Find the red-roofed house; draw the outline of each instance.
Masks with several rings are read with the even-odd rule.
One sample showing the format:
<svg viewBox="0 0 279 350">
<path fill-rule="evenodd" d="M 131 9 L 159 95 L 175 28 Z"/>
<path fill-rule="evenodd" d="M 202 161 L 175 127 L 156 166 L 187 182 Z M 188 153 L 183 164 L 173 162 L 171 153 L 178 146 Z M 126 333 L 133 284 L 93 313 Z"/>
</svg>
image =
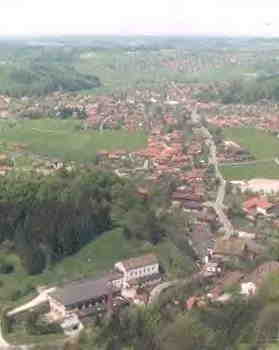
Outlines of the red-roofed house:
<svg viewBox="0 0 279 350">
<path fill-rule="evenodd" d="M 267 210 L 271 208 L 273 205 L 273 204 L 267 201 L 266 198 L 262 197 L 253 197 L 243 203 L 243 210 L 250 215 L 255 215 L 259 213 L 260 214 L 267 215 Z"/>
</svg>

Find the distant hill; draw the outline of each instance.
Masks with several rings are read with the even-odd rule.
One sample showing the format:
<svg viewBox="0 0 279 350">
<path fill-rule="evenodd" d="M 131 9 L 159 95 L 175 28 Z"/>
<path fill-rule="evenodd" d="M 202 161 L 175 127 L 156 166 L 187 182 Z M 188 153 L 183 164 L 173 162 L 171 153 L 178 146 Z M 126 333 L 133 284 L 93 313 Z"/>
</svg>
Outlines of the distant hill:
<svg viewBox="0 0 279 350">
<path fill-rule="evenodd" d="M 75 70 L 73 66 L 55 63 L 41 63 L 34 62 L 24 65 L 4 65 L 0 66 L 0 94 L 4 94 L 19 97 L 23 96 L 42 95 L 57 91 L 79 91 L 79 90 L 96 88 L 101 86 L 99 78 L 93 75 L 83 74 Z"/>
</svg>

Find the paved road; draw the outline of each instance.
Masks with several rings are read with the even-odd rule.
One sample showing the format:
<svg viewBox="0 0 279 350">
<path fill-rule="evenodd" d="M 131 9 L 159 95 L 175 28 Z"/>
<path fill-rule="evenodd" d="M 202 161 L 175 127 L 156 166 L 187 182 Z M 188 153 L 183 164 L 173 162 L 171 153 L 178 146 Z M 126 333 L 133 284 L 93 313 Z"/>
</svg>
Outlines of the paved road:
<svg viewBox="0 0 279 350">
<path fill-rule="evenodd" d="M 207 140 L 207 144 L 209 145 L 210 153 L 209 162 L 214 165 L 215 173 L 216 178 L 219 179 L 219 187 L 217 192 L 216 201 L 213 203 L 209 203 L 215 210 L 218 217 L 224 228 L 225 233 L 226 237 L 230 237 L 234 233 L 234 229 L 231 223 L 224 212 L 223 209 L 224 200 L 226 187 L 226 182 L 221 173 L 219 169 L 216 146 L 213 138 L 209 131 L 204 126 L 200 126 L 201 118 L 197 112 L 197 108 L 195 108 L 192 113 L 191 118 L 193 122 L 199 124 L 199 128 Z"/>
</svg>

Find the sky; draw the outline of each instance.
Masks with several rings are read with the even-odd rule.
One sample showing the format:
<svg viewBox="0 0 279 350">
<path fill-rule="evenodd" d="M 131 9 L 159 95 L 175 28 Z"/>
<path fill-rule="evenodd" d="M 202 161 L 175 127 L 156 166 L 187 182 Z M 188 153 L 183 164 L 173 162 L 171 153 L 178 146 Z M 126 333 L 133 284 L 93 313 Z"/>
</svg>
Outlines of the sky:
<svg viewBox="0 0 279 350">
<path fill-rule="evenodd" d="M 146 35 L 155 34 L 181 34 L 186 35 L 199 34 L 228 35 L 279 36 L 279 0 L 138 0 L 11 0 L 0 0 L 0 36 L 13 35 L 43 35 L 82 34 L 117 34 L 125 35 L 142 34 Z"/>
</svg>

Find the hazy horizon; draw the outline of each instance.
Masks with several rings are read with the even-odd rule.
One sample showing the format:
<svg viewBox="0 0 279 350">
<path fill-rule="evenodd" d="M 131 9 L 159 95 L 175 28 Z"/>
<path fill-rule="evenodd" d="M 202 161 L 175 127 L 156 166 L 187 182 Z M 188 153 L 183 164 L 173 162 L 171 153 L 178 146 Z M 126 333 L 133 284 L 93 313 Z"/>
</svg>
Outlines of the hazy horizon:
<svg viewBox="0 0 279 350">
<path fill-rule="evenodd" d="M 183 0 L 156 0 L 150 1 L 146 0 L 136 1 L 121 0 L 117 2 L 110 0 L 105 0 L 95 3 L 91 0 L 83 0 L 73 3 L 65 0 L 44 2 L 37 0 L 2 0 L 0 6 L 1 17 L 0 30 L 0 36 L 50 36 L 73 35 L 114 35 L 129 36 L 133 35 L 186 36 L 204 35 L 213 36 L 256 36 L 279 37 L 279 23 L 277 19 L 279 11 L 279 2 L 274 0 L 268 0 L 264 2 L 257 0 L 247 0 L 243 1 L 237 0 L 197 0 L 190 4 Z"/>
</svg>

